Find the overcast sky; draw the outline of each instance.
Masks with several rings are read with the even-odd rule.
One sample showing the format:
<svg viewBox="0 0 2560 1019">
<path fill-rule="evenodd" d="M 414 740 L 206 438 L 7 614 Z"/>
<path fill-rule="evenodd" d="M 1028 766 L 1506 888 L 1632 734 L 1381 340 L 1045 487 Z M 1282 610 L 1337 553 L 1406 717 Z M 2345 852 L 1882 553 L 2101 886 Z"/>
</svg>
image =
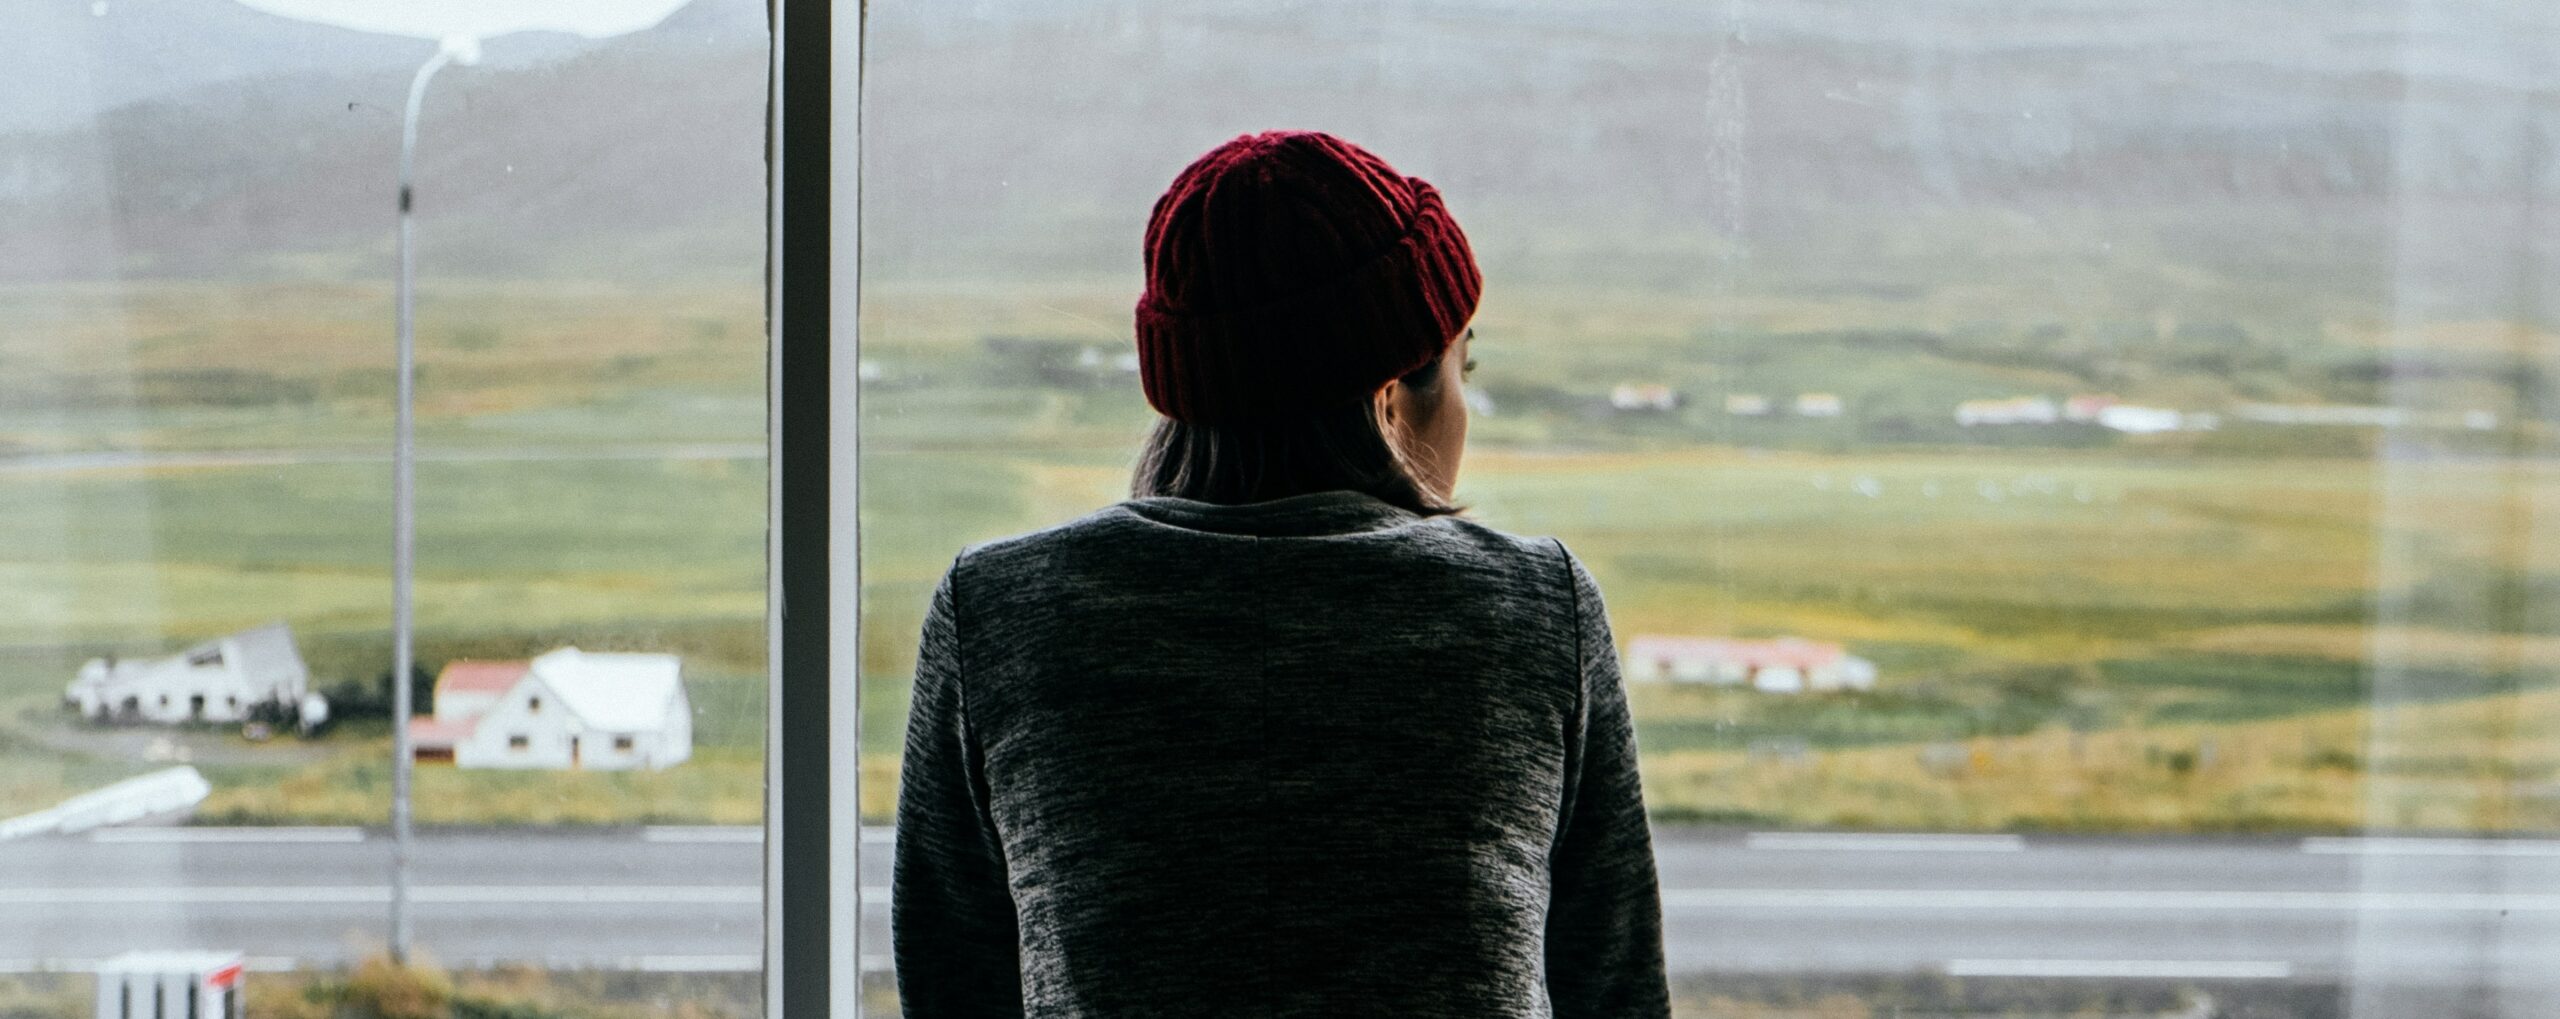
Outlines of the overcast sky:
<svg viewBox="0 0 2560 1019">
<path fill-rule="evenodd" d="M 239 0 L 248 7 L 283 16 L 369 31 L 435 38 L 458 34 L 486 37 L 527 30 L 554 30 L 600 37 L 651 27 L 683 4 L 684 0 Z"/>
</svg>

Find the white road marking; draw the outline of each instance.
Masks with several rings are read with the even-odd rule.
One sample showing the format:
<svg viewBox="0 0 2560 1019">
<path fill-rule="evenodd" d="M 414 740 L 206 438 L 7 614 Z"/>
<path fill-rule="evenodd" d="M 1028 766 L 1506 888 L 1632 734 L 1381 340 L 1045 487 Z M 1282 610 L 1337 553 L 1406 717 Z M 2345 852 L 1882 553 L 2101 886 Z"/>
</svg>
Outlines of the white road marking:
<svg viewBox="0 0 2560 1019">
<path fill-rule="evenodd" d="M 763 957 L 756 955 L 650 955 L 634 958 L 627 967 L 596 967 L 609 969 L 618 968 L 647 972 L 674 973 L 749 972 L 762 970 L 764 963 Z"/>
<path fill-rule="evenodd" d="M 347 886 L 257 886 L 0 888 L 0 906 L 235 904 L 388 904 L 390 891 L 384 885 Z M 581 904 L 684 904 L 688 905 L 763 904 L 761 885 L 580 885 L 566 886 L 510 885 L 429 885 L 412 888 L 413 899 L 419 903 L 576 905 Z"/>
<path fill-rule="evenodd" d="M 751 954 L 712 954 L 708 955 L 648 955 L 612 958 L 557 957 L 532 960 L 544 969 L 555 971 L 597 970 L 619 972 L 689 973 L 754 972 L 763 968 L 763 957 Z M 95 972 L 102 959 L 51 959 L 0 959 L 0 974 L 59 973 Z M 282 956 L 247 956 L 243 961 L 245 969 L 256 972 L 291 972 L 301 965 L 297 958 Z M 482 968 L 524 961 L 492 958 L 475 961 Z"/>
<path fill-rule="evenodd" d="M 1762 889 L 1672 888 L 1661 892 L 1665 908 L 1702 910 L 1815 908 L 1899 910 L 2128 910 L 2237 911 L 2560 912 L 2560 894 L 2324 892 L 2177 890 L 1913 889 Z M 890 903 L 890 888 L 865 884 L 859 892 L 865 910 L 886 910 Z"/>
<path fill-rule="evenodd" d="M 1701 910 L 1786 909 L 1960 910 L 2275 911 L 2385 912 L 2560 912 L 2560 894 L 2335 892 L 2308 891 L 1995 889 L 1667 889 L 1661 894 L 1666 908 Z"/>
<path fill-rule="evenodd" d="M 2066 911 L 2104 911 L 2560 912 L 2560 893 L 2521 893 L 2185 890 L 2177 889 L 1878 889 L 1672 888 L 1661 893 L 1666 908 L 1691 910 L 1806 909 Z M 388 888 L 376 885 L 250 886 L 0 888 L 0 908 L 23 906 L 231 904 L 323 905 L 388 903 Z M 412 888 L 415 901 L 425 904 L 561 905 L 594 904 L 762 905 L 761 885 L 429 885 Z M 890 892 L 888 886 L 866 885 L 859 888 L 865 909 L 887 909 Z"/>
<path fill-rule="evenodd" d="M 2498 857 L 2560 857 L 2560 841 L 2548 840 L 2394 837 L 2312 837 L 2302 840 L 2301 851 L 2308 854 L 2333 855 Z"/>
<path fill-rule="evenodd" d="M 642 830 L 643 841 L 661 843 L 762 843 L 765 837 L 764 830 L 756 826 L 649 826 Z"/>
<path fill-rule="evenodd" d="M 157 828 L 105 828 L 89 832 L 90 841 L 100 843 L 357 843 L 365 840 L 364 830 L 354 827 L 161 827 Z"/>
<path fill-rule="evenodd" d="M 2292 974 L 2291 964 L 2280 961 L 2019 959 L 1960 959 L 1947 962 L 1945 969 L 1950 976 L 2133 979 L 2288 979 Z"/>
<path fill-rule="evenodd" d="M 1952 852 L 2017 852 L 2026 849 L 2023 837 L 2012 834 L 1845 833 L 1805 832 L 1751 832 L 1746 835 L 1745 847 L 1754 850 L 1795 851 Z"/>
<path fill-rule="evenodd" d="M 632 885 L 530 886 L 486 885 L 482 886 L 429 886 L 412 889 L 417 902 L 427 903 L 649 904 L 764 904 L 764 890 L 762 885 Z"/>
<path fill-rule="evenodd" d="M 63 973 L 94 972 L 103 960 L 93 959 L 0 959 L 0 974 Z M 243 959 L 245 969 L 258 972 L 289 972 L 297 967 L 299 961 L 291 957 L 269 956 L 248 956 Z"/>
<path fill-rule="evenodd" d="M 184 467 L 232 467 L 375 463 L 389 460 L 389 451 L 318 448 L 241 450 L 224 452 L 144 451 L 44 454 L 0 458 L 0 474 Z M 765 458 L 770 450 L 763 443 L 687 443 L 666 445 L 581 448 L 529 448 L 422 451 L 418 459 L 425 462 L 570 462 L 652 460 L 752 460 Z"/>
<path fill-rule="evenodd" d="M 648 826 L 641 831 L 644 841 L 666 843 L 762 843 L 765 839 L 764 829 L 756 826 Z M 867 844 L 888 844 L 894 842 L 894 829 L 887 826 L 866 826 L 860 829 L 860 840 Z"/>
</svg>

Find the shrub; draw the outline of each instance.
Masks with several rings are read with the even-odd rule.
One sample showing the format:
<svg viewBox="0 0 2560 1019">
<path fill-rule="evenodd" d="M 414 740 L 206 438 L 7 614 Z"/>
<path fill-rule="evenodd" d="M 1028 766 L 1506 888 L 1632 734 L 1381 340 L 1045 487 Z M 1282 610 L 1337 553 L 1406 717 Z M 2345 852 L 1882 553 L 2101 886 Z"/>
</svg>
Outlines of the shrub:
<svg viewBox="0 0 2560 1019">
<path fill-rule="evenodd" d="M 342 986 L 343 1008 L 357 1019 L 455 1019 L 453 982 L 443 971 L 428 965 L 404 965 L 381 955 L 365 960 Z"/>
</svg>

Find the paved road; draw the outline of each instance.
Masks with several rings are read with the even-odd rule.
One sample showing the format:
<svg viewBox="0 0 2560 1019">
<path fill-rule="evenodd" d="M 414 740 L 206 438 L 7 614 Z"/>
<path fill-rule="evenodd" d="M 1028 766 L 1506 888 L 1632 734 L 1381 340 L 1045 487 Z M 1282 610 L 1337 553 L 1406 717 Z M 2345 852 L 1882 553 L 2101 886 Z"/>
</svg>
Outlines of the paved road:
<svg viewBox="0 0 2560 1019">
<path fill-rule="evenodd" d="M 377 448 L 339 448 L 135 451 L 128 450 L 0 456 L 0 476 L 175 468 L 287 466 L 291 465 L 388 463 L 392 453 L 387 445 Z M 497 462 L 712 460 L 761 459 L 769 453 L 762 443 L 715 442 L 488 448 L 455 447 L 431 441 L 422 445 L 418 458 L 424 462 L 488 463 Z"/>
<path fill-rule="evenodd" d="M 2560 842 L 2354 839 L 2157 840 L 1967 836 L 1797 835 L 1672 828 L 1659 836 L 1672 963 L 1681 972 L 1946 972 L 1979 975 L 2337 980 L 2467 989 L 2517 1001 L 2560 1002 Z M 388 846 L 379 834 L 347 829 L 155 829 L 0 843 L 0 969 L 70 967 L 135 946 L 238 946 L 266 965 L 347 960 L 381 944 Z M 417 851 L 419 939 L 447 964 L 511 961 L 674 970 L 746 969 L 758 964 L 761 846 L 753 829 L 641 829 L 595 833 L 431 832 Z M 865 960 L 876 967 L 885 948 L 886 832 L 866 832 Z"/>
</svg>

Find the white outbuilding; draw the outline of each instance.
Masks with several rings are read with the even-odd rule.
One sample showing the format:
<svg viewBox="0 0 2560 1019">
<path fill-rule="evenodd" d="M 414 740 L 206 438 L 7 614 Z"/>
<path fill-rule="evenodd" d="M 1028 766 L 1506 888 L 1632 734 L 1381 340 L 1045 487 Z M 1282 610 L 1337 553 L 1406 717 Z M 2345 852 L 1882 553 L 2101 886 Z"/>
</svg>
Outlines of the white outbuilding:
<svg viewBox="0 0 2560 1019">
<path fill-rule="evenodd" d="M 106 960 L 96 966 L 96 1019 L 241 1019 L 245 1015 L 244 992 L 245 958 L 239 951 L 130 951 Z"/>
<path fill-rule="evenodd" d="M 1746 686 L 1765 693 L 1793 693 L 1872 690 L 1877 683 L 1877 669 L 1871 661 L 1848 653 L 1840 644 L 1785 637 L 1768 641 L 1716 637 L 1640 636 L 1631 639 L 1622 661 L 1623 676 L 1630 681 L 1673 681 L 1725 686 Z"/>
<path fill-rule="evenodd" d="M 692 709 L 682 680 L 680 657 L 671 654 L 586 652 L 566 646 L 523 662 L 455 662 L 446 666 L 436 685 L 433 716 L 410 720 L 412 740 L 418 760 L 474 768 L 627 770 L 667 768 L 690 758 Z"/>
<path fill-rule="evenodd" d="M 262 704 L 294 709 L 309 695 L 309 673 L 286 624 L 279 622 L 202 642 L 174 656 L 135 659 L 99 658 L 85 662 L 65 691 L 65 701 L 87 718 L 100 721 L 125 721 L 173 724 L 193 722 L 234 723 L 244 721 Z"/>
</svg>

